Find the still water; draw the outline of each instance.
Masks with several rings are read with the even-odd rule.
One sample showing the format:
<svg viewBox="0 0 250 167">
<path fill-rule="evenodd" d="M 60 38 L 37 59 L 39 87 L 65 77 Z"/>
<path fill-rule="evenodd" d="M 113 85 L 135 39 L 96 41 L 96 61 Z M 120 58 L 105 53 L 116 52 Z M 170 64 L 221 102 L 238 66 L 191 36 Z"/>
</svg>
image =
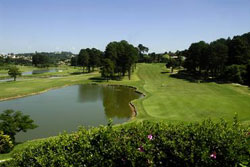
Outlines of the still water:
<svg viewBox="0 0 250 167">
<path fill-rule="evenodd" d="M 53 72 L 57 72 L 61 70 L 55 69 L 42 69 L 40 70 L 36 70 L 24 72 L 22 72 L 22 75 L 26 75 L 39 74 Z"/>
<path fill-rule="evenodd" d="M 33 130 L 30 130 L 25 133 L 19 133 L 16 137 L 16 141 L 21 141 L 52 136 L 57 135 L 61 132 L 65 131 L 70 132 L 77 130 L 77 126 L 91 126 L 106 125 L 109 119 L 111 118 L 114 124 L 122 123 L 128 121 L 133 114 L 128 104 L 133 100 L 142 97 L 142 95 L 135 92 L 133 89 L 120 86 L 110 86 L 88 85 L 76 85 L 62 88 L 49 91 L 45 93 L 12 100 L 4 101 L 0 102 L 0 113 L 5 110 L 8 109 L 18 110 L 31 117 L 39 127 Z"/>
</svg>

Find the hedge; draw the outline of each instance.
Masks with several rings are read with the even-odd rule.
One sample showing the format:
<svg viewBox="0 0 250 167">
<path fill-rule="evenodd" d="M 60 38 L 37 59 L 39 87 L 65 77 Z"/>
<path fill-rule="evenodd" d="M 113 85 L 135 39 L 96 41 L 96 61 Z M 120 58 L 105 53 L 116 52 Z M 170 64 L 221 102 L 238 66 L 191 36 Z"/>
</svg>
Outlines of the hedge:
<svg viewBox="0 0 250 167">
<path fill-rule="evenodd" d="M 55 167 L 74 166 L 78 167 L 101 166 L 174 166 L 193 166 L 214 166 L 250 166 L 250 133 L 248 128 L 239 125 L 236 118 L 233 124 L 222 120 L 218 122 L 213 122 L 210 120 L 206 120 L 200 123 L 179 124 L 175 124 L 159 122 L 150 122 L 146 121 L 138 123 L 132 123 L 124 126 L 114 127 L 110 124 L 107 126 L 103 126 L 96 128 L 89 129 L 81 128 L 75 133 L 71 134 L 63 134 L 45 141 L 37 146 L 32 146 L 19 153 L 15 154 L 9 165 L 17 167 L 18 166 L 41 167 L 48 166 Z"/>
</svg>

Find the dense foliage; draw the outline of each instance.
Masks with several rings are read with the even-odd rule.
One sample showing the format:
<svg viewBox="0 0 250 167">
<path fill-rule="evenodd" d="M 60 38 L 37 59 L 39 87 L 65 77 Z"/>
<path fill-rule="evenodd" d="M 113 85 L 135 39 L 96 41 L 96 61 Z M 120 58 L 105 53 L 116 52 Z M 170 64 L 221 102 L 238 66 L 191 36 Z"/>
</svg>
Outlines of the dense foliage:
<svg viewBox="0 0 250 167">
<path fill-rule="evenodd" d="M 191 44 L 188 50 L 181 52 L 186 58 L 184 66 L 189 72 L 198 74 L 205 79 L 212 78 L 231 82 L 235 82 L 243 84 L 247 84 L 250 85 L 249 80 L 250 68 L 249 70 L 250 60 L 250 33 L 247 33 L 240 36 L 236 36 L 231 39 L 230 38 L 226 39 L 219 39 L 208 44 L 203 41 Z"/>
<path fill-rule="evenodd" d="M 138 49 L 131 44 L 130 44 L 126 41 L 123 40 L 119 42 L 112 42 L 107 45 L 104 55 L 104 57 L 107 61 L 107 59 L 111 61 L 114 67 L 114 71 L 111 72 L 118 75 L 118 77 L 125 76 L 126 73 L 128 73 L 128 76 L 130 79 L 131 73 L 135 64 L 138 60 Z M 105 70 L 105 68 L 102 68 L 102 70 Z"/>
<path fill-rule="evenodd" d="M 10 137 L 8 135 L 4 135 L 2 131 L 0 131 L 0 153 L 8 153 L 13 147 L 14 146 L 12 142 Z"/>
<path fill-rule="evenodd" d="M 174 124 L 147 122 L 135 123 L 114 128 L 110 124 L 106 127 L 102 126 L 98 128 L 87 130 L 83 128 L 73 134 L 64 134 L 54 138 L 49 139 L 37 146 L 30 147 L 22 152 L 15 155 L 12 161 L 9 165 L 16 166 L 37 166 L 103 166 L 193 166 L 244 166 L 248 166 L 250 161 L 250 144 L 249 146 L 250 133 L 247 129 L 239 125 L 235 119 L 234 123 L 230 124 L 222 120 L 216 123 L 208 120 L 201 123 L 179 124 Z"/>
<path fill-rule="evenodd" d="M 21 131 L 25 132 L 29 129 L 33 129 L 37 127 L 38 126 L 33 123 L 34 121 L 27 115 L 23 115 L 22 112 L 18 111 L 9 110 L 2 111 L 4 112 L 0 114 L 0 131 L 3 131 L 3 133 L 10 136 L 13 142 L 15 142 L 15 137 L 16 133 L 21 132 Z"/>
</svg>

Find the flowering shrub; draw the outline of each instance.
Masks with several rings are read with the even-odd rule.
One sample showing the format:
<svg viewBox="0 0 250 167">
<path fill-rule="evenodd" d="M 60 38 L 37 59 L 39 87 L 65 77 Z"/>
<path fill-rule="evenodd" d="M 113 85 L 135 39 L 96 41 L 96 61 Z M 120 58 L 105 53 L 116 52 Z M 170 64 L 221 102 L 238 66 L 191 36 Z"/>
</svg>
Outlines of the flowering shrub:
<svg viewBox="0 0 250 167">
<path fill-rule="evenodd" d="M 28 148 L 22 152 L 14 155 L 13 161 L 8 164 L 14 166 L 27 166 L 31 167 L 36 166 L 89 166 L 158 166 L 203 166 L 248 166 L 250 161 L 250 155 L 249 132 L 246 128 L 239 125 L 237 121 L 232 124 L 222 121 L 215 123 L 209 120 L 200 123 L 180 124 L 175 124 L 148 122 L 132 123 L 127 125 L 115 127 L 115 128 L 110 125 L 97 128 L 93 128 L 89 130 L 82 128 L 77 132 L 73 134 L 64 134 L 54 138 L 49 139 L 37 146 L 33 146 Z"/>
<path fill-rule="evenodd" d="M 8 135 L 4 135 L 2 131 L 0 131 L 0 153 L 8 153 L 13 148 L 13 144 L 10 137 Z"/>
</svg>

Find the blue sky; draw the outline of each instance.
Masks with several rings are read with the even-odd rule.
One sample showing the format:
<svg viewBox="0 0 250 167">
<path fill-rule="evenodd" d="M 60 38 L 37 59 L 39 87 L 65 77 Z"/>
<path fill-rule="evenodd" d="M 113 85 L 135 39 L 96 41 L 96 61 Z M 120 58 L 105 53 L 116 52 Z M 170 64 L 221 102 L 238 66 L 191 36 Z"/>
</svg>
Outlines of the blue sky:
<svg viewBox="0 0 250 167">
<path fill-rule="evenodd" d="M 41 51 L 71 51 L 77 54 L 81 48 L 94 47 L 104 50 L 106 45 L 111 41 L 119 41 L 124 39 L 135 45 L 141 43 L 150 48 L 150 52 L 160 52 L 180 50 L 188 48 L 192 42 L 203 40 L 209 42 L 218 38 L 225 38 L 245 33 L 250 31 L 250 0 L 0 0 L 0 53 L 7 53 L 11 52 L 15 53 Z"/>
</svg>

